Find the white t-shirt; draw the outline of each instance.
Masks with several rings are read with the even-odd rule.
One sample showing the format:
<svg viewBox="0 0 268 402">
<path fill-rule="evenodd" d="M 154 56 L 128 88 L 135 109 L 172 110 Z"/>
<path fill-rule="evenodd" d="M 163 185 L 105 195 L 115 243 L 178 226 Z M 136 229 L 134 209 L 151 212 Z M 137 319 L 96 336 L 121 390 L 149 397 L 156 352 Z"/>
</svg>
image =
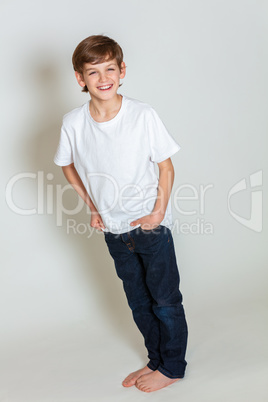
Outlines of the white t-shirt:
<svg viewBox="0 0 268 402">
<path fill-rule="evenodd" d="M 104 231 L 109 231 L 116 234 L 123 233 L 134 229 L 140 225 L 130 227 L 130 222 L 149 214 L 153 211 L 157 195 L 158 178 L 155 169 L 155 164 L 164 161 L 178 151 L 180 147 L 169 133 L 153 108 L 149 105 L 122 95 L 122 106 L 114 118 L 105 122 L 96 122 L 92 117 L 89 110 L 89 101 L 83 105 L 64 115 L 59 144 L 53 161 L 60 166 L 66 166 L 73 163 L 91 199 L 102 218 L 105 227 Z M 169 200 L 164 219 L 160 224 L 172 229 L 171 205 Z"/>
</svg>

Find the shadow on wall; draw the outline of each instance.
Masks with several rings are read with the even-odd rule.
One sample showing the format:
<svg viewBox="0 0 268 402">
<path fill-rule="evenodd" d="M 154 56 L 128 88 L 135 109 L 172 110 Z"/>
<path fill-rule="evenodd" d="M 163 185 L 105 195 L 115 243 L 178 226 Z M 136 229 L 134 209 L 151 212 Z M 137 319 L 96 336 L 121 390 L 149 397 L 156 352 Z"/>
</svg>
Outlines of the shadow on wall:
<svg viewBox="0 0 268 402">
<path fill-rule="evenodd" d="M 116 275 L 112 258 L 110 256 L 104 239 L 104 235 L 95 233 L 88 239 L 88 233 L 83 234 L 76 234 L 72 231 L 67 235 L 67 219 L 73 219 L 78 223 L 90 225 L 90 216 L 87 212 L 85 207 L 75 216 L 62 214 L 62 226 L 57 226 L 57 209 L 59 205 L 56 195 L 56 186 L 63 187 L 68 184 L 60 168 L 54 164 L 53 159 L 58 143 L 63 115 L 76 106 L 72 106 L 70 99 L 65 100 L 66 88 L 63 90 L 62 78 L 56 60 L 54 64 L 44 63 L 35 66 L 31 73 L 31 80 L 34 90 L 36 110 L 30 121 L 31 134 L 20 143 L 19 151 L 22 158 L 26 158 L 28 166 L 30 161 L 31 171 L 36 173 L 40 171 L 44 181 L 44 212 L 46 223 L 49 227 L 50 235 L 49 243 L 54 244 L 63 236 L 66 247 L 62 249 L 62 260 L 68 258 L 67 253 L 75 254 L 75 259 L 77 263 L 73 268 L 81 279 L 81 285 L 83 289 L 87 283 L 89 295 L 92 288 L 98 288 L 97 304 L 99 308 L 98 314 L 103 317 L 108 327 L 114 332 L 118 338 L 122 338 L 122 342 L 127 343 L 139 353 L 144 353 L 140 348 L 141 340 L 133 328 L 131 313 L 124 295 L 121 282 Z M 76 206 L 78 197 L 74 191 L 69 189 L 63 196 L 63 203 L 65 208 L 72 209 Z M 46 201 L 48 184 L 53 193 L 48 202 Z M 48 208 L 53 208 L 53 213 L 47 213 Z M 92 309 L 89 304 L 88 308 L 90 321 L 90 313 Z"/>
</svg>

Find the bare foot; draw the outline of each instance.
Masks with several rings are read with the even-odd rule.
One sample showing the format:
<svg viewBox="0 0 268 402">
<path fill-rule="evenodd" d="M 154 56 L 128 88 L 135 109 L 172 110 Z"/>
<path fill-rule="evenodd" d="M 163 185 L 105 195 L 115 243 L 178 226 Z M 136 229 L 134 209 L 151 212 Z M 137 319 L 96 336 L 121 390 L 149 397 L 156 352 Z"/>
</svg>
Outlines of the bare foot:
<svg viewBox="0 0 268 402">
<path fill-rule="evenodd" d="M 149 374 L 143 375 L 138 378 L 135 385 L 140 390 L 144 392 L 150 392 L 158 390 L 167 386 L 179 380 L 179 378 L 172 379 L 167 377 L 161 373 L 157 370 Z"/>
<path fill-rule="evenodd" d="M 122 383 L 122 384 L 124 387 L 128 387 L 133 386 L 139 377 L 143 375 L 148 374 L 154 372 L 147 366 L 145 366 L 145 367 L 141 369 L 134 372 L 133 372 L 126 377 Z"/>
</svg>

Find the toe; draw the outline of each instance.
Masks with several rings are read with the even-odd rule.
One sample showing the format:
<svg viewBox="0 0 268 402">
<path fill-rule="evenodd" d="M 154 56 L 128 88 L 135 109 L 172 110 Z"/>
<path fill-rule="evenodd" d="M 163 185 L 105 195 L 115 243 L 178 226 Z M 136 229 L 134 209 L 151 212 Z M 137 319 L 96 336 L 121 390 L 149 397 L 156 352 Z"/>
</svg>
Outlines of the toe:
<svg viewBox="0 0 268 402">
<path fill-rule="evenodd" d="M 128 387 L 134 385 L 131 381 L 132 380 L 124 380 L 122 383 L 122 384 L 124 387 Z"/>
<path fill-rule="evenodd" d="M 135 382 L 135 385 L 139 390 L 141 386 L 141 384 L 138 380 Z"/>
</svg>

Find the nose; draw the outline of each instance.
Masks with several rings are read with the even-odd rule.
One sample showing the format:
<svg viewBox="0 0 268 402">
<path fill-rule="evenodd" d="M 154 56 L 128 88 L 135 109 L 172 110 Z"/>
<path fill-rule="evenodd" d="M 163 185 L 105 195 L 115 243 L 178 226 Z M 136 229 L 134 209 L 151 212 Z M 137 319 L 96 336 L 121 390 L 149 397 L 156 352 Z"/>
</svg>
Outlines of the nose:
<svg viewBox="0 0 268 402">
<path fill-rule="evenodd" d="M 105 82 L 106 80 L 106 74 L 104 73 L 100 73 L 99 77 L 99 81 L 101 82 Z"/>
</svg>

